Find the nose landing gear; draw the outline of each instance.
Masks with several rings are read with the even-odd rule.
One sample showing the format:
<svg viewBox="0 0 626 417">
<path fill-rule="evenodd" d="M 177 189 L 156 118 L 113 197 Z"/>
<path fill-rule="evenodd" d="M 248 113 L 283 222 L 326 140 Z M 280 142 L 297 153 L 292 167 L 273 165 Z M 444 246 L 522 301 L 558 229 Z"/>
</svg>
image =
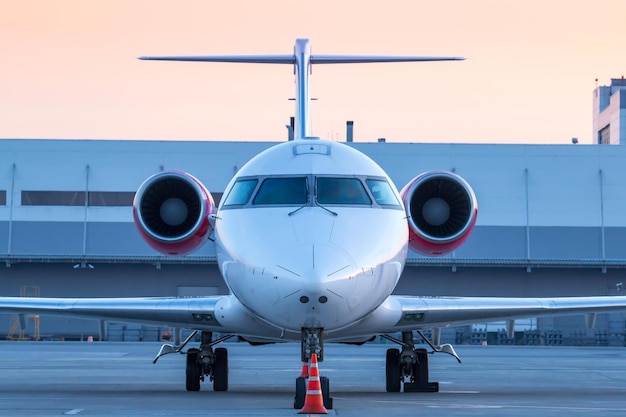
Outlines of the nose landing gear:
<svg viewBox="0 0 626 417">
<path fill-rule="evenodd" d="M 323 361 L 323 328 L 302 328 L 301 333 L 301 362 L 308 367 L 313 353 L 316 353 L 319 362 Z M 308 375 L 300 375 L 296 380 L 296 387 L 294 401 L 294 409 L 302 409 L 304 406 L 307 388 L 307 381 Z M 333 409 L 333 399 L 330 395 L 330 387 L 329 378 L 324 376 L 319 376 L 324 406 L 327 409 Z"/>
</svg>

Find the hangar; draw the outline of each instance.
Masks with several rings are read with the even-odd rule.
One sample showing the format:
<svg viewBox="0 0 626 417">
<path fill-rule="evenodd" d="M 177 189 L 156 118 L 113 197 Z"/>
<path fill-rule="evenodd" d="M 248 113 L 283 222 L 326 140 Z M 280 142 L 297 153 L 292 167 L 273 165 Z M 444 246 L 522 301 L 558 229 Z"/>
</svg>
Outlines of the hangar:
<svg viewBox="0 0 626 417">
<path fill-rule="evenodd" d="M 210 245 L 187 257 L 165 257 L 153 251 L 138 235 L 132 220 L 132 198 L 145 178 L 161 170 L 177 169 L 189 172 L 205 184 L 217 200 L 233 175 L 249 159 L 275 142 L 60 140 L 0 139 L 0 235 L 0 291 L 3 296 L 81 297 L 182 296 L 221 294 L 228 292 L 215 263 L 215 255 Z M 371 157 L 384 168 L 399 188 L 424 171 L 439 169 L 455 171 L 473 186 L 480 204 L 476 228 L 464 246 L 442 258 L 429 258 L 411 252 L 396 293 L 431 296 L 576 296 L 621 294 L 626 270 L 626 148 L 619 146 L 579 145 L 517 145 L 394 143 L 346 143 Z M 625 345 L 626 312 L 598 315 L 594 328 L 587 327 L 584 315 L 518 322 L 515 341 L 506 339 L 503 324 L 479 323 L 475 326 L 444 330 L 443 337 L 459 344 L 486 341 L 493 343 Z M 29 316 L 26 334 L 44 338 L 72 338 L 106 334 L 109 339 L 158 340 L 165 330 L 73 319 Z M 16 318 L 4 314 L 0 318 L 0 335 L 15 336 Z"/>
</svg>

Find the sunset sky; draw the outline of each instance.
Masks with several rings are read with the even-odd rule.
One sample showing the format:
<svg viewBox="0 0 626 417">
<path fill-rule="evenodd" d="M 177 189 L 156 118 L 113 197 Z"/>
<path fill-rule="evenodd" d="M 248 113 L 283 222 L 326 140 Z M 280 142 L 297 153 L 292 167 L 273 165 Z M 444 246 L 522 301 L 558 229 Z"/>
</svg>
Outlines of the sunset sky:
<svg viewBox="0 0 626 417">
<path fill-rule="evenodd" d="M 171 140 L 285 140 L 286 126 L 293 111 L 294 80 L 291 66 L 137 61 L 141 55 L 290 54 L 296 37 L 310 38 L 314 54 L 460 55 L 469 58 L 462 62 L 314 66 L 311 80 L 313 133 L 326 139 L 345 140 L 345 120 L 355 122 L 355 141 L 366 142 L 382 137 L 394 142 L 567 143 L 576 136 L 582 144 L 592 142 L 592 93 L 597 81 L 601 86 L 626 74 L 626 2 L 622 0 L 572 1 L 557 0 L 355 1 L 236 0 L 222 1 L 108 0 L 3 1 L 0 11 L 0 138 L 166 139 Z"/>
</svg>

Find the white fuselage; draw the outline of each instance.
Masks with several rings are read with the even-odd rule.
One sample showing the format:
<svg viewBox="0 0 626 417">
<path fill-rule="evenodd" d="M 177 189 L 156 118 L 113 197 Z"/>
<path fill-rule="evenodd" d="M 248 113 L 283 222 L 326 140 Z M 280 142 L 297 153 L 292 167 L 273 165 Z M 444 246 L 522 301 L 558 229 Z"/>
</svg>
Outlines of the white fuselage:
<svg viewBox="0 0 626 417">
<path fill-rule="evenodd" d="M 379 306 L 391 293 L 400 276 L 406 259 L 408 230 L 405 213 L 395 187 L 381 168 L 366 156 L 346 145 L 315 139 L 303 139 L 274 146 L 253 159 L 241 169 L 228 186 L 216 217 L 215 230 L 218 265 L 230 290 L 252 313 L 268 323 L 291 332 L 299 332 L 302 327 L 319 327 L 329 331 L 345 328 L 356 323 Z M 286 198 L 287 190 L 275 200 L 263 200 L 261 187 L 268 178 L 277 183 L 288 182 L 294 177 L 297 184 L 306 184 L 306 201 Z M 365 189 L 369 204 L 346 198 L 350 190 L 343 189 L 339 201 L 324 195 L 336 179 Z M 255 186 L 245 202 L 228 195 L 239 180 Z M 395 204 L 379 198 L 376 192 L 382 183 L 389 183 Z"/>
</svg>

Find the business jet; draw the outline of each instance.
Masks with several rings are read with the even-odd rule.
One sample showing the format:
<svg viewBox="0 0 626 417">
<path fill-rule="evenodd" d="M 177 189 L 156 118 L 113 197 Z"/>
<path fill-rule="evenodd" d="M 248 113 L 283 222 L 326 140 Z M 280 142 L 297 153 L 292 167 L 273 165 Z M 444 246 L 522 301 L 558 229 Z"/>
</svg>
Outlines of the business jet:
<svg viewBox="0 0 626 417">
<path fill-rule="evenodd" d="M 381 335 L 400 347 L 387 349 L 385 387 L 390 392 L 438 391 L 438 383 L 429 381 L 428 354 L 446 353 L 460 360 L 452 345 L 441 345 L 439 328 L 504 319 L 511 334 L 515 318 L 580 313 L 592 322 L 597 313 L 626 309 L 626 297 L 518 298 L 421 297 L 410 295 L 391 295 L 402 273 L 409 248 L 431 257 L 450 253 L 468 239 L 477 220 L 478 205 L 474 190 L 460 175 L 445 171 L 431 171 L 419 174 L 399 191 L 384 170 L 368 157 L 348 145 L 311 137 L 309 79 L 313 65 L 332 64 L 462 60 L 456 57 L 313 55 L 308 39 L 296 39 L 293 55 L 140 57 L 145 60 L 220 62 L 292 65 L 295 74 L 296 94 L 295 140 L 277 144 L 254 157 L 232 177 L 217 208 L 211 194 L 198 179 L 183 171 L 161 171 L 145 180 L 136 193 L 133 210 L 134 222 L 145 241 L 159 253 L 174 255 L 189 254 L 209 241 L 215 248 L 218 267 L 230 291 L 229 295 L 192 298 L 0 298 L 0 312 L 67 316 L 162 325 L 195 330 L 183 343 L 163 345 L 155 360 L 169 353 L 186 354 L 186 390 L 197 391 L 208 378 L 216 392 L 228 390 L 228 350 L 217 345 L 234 336 L 253 345 L 299 341 L 304 371 L 313 353 L 322 361 L 325 342 L 361 344 Z M 306 372 L 296 379 L 295 408 L 304 404 Z M 320 379 L 325 406 L 332 408 L 328 378 Z M 199 330 L 200 346 L 184 350 Z M 416 348 L 416 335 L 424 339 L 430 349 Z M 422 332 L 432 328 L 432 341 Z"/>
</svg>

